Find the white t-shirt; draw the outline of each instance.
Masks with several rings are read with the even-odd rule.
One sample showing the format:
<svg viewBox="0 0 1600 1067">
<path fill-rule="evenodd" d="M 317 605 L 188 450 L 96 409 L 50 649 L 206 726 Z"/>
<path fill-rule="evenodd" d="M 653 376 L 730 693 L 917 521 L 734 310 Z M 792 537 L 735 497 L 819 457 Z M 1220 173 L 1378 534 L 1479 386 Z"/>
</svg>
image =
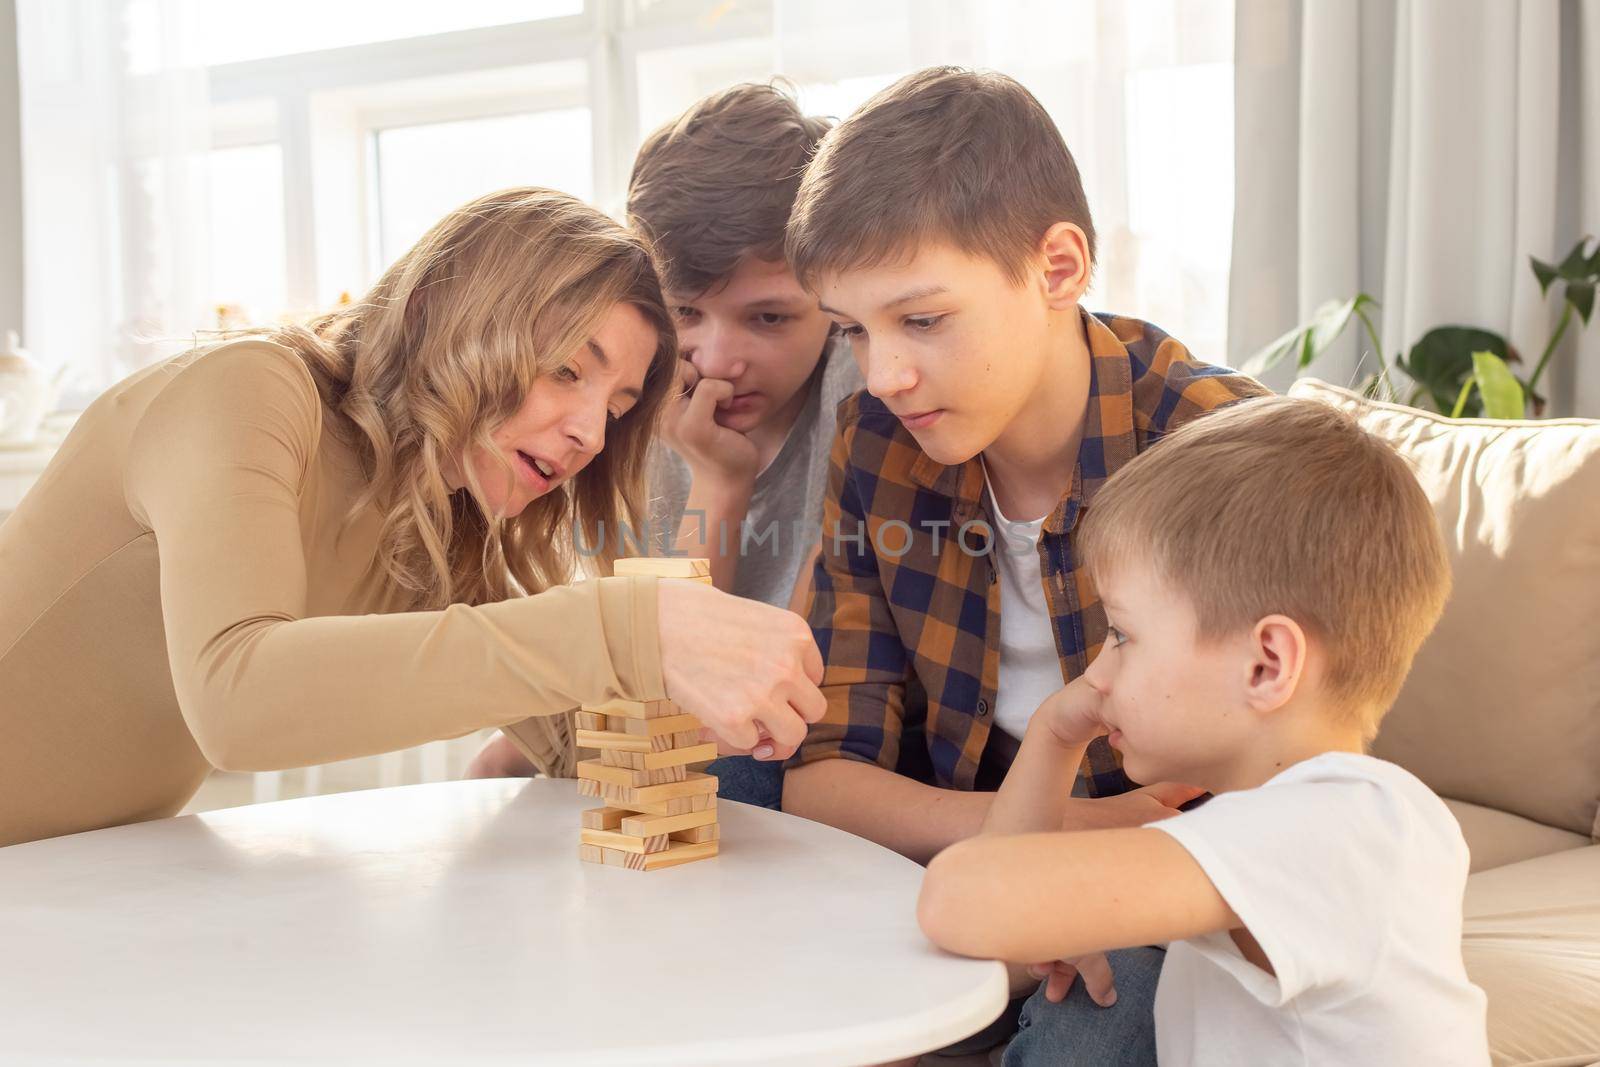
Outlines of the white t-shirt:
<svg viewBox="0 0 1600 1067">
<path fill-rule="evenodd" d="M 1159 1062 L 1164 1066 L 1252 1064 L 1457 1066 L 1488 1065 L 1485 994 L 1467 979 L 1461 952 L 1462 902 L 1470 857 L 1458 825 L 1444 804 L 1414 776 L 1394 764 L 1363 755 L 1329 752 L 1292 766 L 1258 788 L 1219 795 L 1198 809 L 1149 825 L 1171 835 L 1192 855 L 1265 952 L 1275 976 L 1246 961 L 1226 931 L 1171 944 L 1159 980 L 1155 1011 Z"/>
<path fill-rule="evenodd" d="M 1001 616 L 999 677 L 994 720 L 997 726 L 1019 741 L 1024 735 L 1030 719 L 1043 701 L 1065 684 L 1044 589 L 1038 549 L 1044 517 L 1026 523 L 1009 520 L 1002 512 L 989 485 L 990 504 L 996 521 L 997 543 L 995 549 L 1000 587 Z"/>
</svg>

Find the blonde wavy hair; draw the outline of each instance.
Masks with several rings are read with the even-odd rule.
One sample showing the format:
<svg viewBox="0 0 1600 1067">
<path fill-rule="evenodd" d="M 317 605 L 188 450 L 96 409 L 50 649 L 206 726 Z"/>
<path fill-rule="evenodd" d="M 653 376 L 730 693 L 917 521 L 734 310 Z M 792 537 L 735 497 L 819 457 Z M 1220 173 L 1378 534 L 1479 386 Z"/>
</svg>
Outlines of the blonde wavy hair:
<svg viewBox="0 0 1600 1067">
<path fill-rule="evenodd" d="M 412 594 L 413 611 L 497 601 L 571 580 L 579 568 L 575 530 L 604 574 L 616 556 L 622 522 L 638 530 L 643 517 L 645 458 L 672 381 L 677 342 L 646 241 L 574 197 L 544 188 L 505 189 L 473 201 L 444 218 L 393 264 L 361 300 L 299 325 L 278 327 L 265 335 L 303 357 L 328 408 L 340 418 L 332 429 L 358 451 L 369 485 L 351 509 L 351 518 L 375 505 L 383 515 L 378 559 L 392 581 Z M 639 402 L 608 428 L 604 450 L 575 477 L 511 518 L 499 518 L 489 509 L 466 456 L 476 446 L 498 456 L 489 435 L 521 406 L 536 380 L 566 364 L 619 302 L 638 308 L 659 338 Z M 446 478 L 455 471 L 469 484 L 452 492 Z"/>
</svg>

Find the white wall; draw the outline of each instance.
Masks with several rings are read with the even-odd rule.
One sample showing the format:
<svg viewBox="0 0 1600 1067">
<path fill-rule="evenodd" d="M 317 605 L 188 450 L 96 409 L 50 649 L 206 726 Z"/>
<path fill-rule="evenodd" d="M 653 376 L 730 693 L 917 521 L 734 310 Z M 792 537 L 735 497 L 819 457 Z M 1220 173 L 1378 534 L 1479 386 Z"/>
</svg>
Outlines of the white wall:
<svg viewBox="0 0 1600 1067">
<path fill-rule="evenodd" d="M 10 328 L 23 332 L 23 241 L 20 136 L 20 102 L 17 51 L 15 0 L 0 0 L 0 332 Z"/>
</svg>

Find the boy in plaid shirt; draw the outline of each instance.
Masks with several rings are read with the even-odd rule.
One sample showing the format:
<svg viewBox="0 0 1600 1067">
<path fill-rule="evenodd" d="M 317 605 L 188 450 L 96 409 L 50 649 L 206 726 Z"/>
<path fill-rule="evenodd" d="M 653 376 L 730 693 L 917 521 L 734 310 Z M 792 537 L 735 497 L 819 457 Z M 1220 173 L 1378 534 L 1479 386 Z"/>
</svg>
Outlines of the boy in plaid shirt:
<svg viewBox="0 0 1600 1067">
<path fill-rule="evenodd" d="M 784 809 L 871 838 L 920 862 L 979 831 L 1034 709 L 1084 671 L 1106 638 L 1106 615 L 1075 551 L 1075 530 L 1104 480 L 1167 433 L 1210 410 L 1266 391 L 1250 378 L 1195 360 L 1182 345 L 1146 322 L 1082 310 L 1094 263 L 1094 228 L 1074 161 L 1045 110 L 1021 85 L 1001 75 L 933 67 L 885 89 L 827 135 L 805 174 L 787 229 L 787 260 L 851 343 L 868 388 L 840 405 L 824 507 L 822 552 L 813 570 L 806 611 L 825 661 L 826 718 L 812 727 L 787 776 Z M 1102 738 L 1089 746 L 1062 822 L 1065 829 L 1137 826 L 1169 814 L 1200 791 L 1176 782 L 1135 788 Z M 1158 949 L 1114 953 L 1121 1004 L 1096 1016 L 1082 1062 L 1154 1062 L 1149 1008 L 1161 960 Z"/>
</svg>

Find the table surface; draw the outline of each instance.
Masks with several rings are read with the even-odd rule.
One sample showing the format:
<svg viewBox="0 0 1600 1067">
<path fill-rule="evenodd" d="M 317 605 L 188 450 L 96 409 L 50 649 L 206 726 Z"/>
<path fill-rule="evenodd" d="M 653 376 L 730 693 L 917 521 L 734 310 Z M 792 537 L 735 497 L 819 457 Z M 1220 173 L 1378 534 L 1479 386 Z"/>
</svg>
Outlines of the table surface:
<svg viewBox="0 0 1600 1067">
<path fill-rule="evenodd" d="M 577 859 L 579 812 L 592 805 L 570 780 L 501 779 L 399 787 L 236 808 L 0 848 L 0 1063 L 294 1061 L 835 1064 L 881 1062 L 937 1048 L 977 1031 L 999 1015 L 1008 995 L 1001 965 L 943 955 L 920 936 L 913 913 L 922 868 L 878 845 L 819 824 L 733 802 L 721 804 L 722 854 L 715 859 L 647 873 L 597 866 Z"/>
</svg>

